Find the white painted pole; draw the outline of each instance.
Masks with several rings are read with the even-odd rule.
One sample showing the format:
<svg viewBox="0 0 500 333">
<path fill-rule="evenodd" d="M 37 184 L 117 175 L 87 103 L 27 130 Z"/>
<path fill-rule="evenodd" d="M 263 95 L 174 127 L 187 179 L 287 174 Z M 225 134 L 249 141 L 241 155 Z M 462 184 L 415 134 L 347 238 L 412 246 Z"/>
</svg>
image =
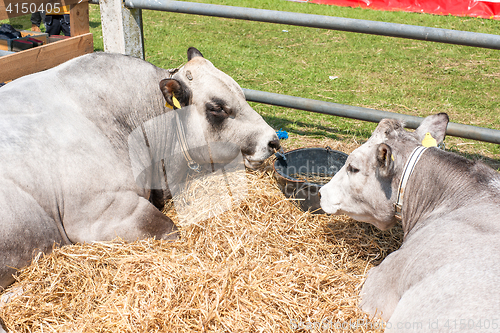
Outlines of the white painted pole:
<svg viewBox="0 0 500 333">
<path fill-rule="evenodd" d="M 142 13 L 141 9 L 129 9 L 125 7 L 123 0 L 99 0 L 101 16 L 101 21 L 104 45 L 104 51 L 108 52 L 125 54 L 144 59 L 145 58 L 142 21 Z"/>
</svg>

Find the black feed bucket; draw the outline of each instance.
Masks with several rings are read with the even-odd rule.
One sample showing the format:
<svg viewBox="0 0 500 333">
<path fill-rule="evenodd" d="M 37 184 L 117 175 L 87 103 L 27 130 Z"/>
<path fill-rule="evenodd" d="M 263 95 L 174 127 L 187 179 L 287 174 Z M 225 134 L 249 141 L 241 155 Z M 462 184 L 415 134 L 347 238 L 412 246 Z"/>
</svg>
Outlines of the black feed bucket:
<svg viewBox="0 0 500 333">
<path fill-rule="evenodd" d="M 277 154 L 278 157 L 274 164 L 275 176 L 280 188 L 286 196 L 296 199 L 301 209 L 305 211 L 309 210 L 314 213 L 324 213 L 320 206 L 319 193 L 320 188 L 328 182 L 344 165 L 348 155 L 342 152 L 328 148 L 303 148 L 290 151 L 283 154 Z"/>
</svg>

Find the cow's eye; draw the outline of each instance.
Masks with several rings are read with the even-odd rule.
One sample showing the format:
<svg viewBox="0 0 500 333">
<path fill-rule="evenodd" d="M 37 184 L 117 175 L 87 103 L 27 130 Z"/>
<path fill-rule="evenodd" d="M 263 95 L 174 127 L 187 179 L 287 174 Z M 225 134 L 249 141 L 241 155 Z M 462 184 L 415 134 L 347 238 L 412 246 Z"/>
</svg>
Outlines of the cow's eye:
<svg viewBox="0 0 500 333">
<path fill-rule="evenodd" d="M 215 112 L 222 112 L 224 111 L 222 107 L 223 106 L 217 105 L 211 105 L 209 108 L 210 111 Z"/>
<path fill-rule="evenodd" d="M 359 172 L 360 171 L 359 169 L 355 167 L 350 164 L 349 164 L 347 168 L 347 172 L 352 173 L 354 174 Z"/>
<path fill-rule="evenodd" d="M 228 116 L 228 112 L 226 110 L 223 105 L 219 104 L 208 104 L 207 107 L 208 112 L 217 117 L 226 117 Z"/>
</svg>

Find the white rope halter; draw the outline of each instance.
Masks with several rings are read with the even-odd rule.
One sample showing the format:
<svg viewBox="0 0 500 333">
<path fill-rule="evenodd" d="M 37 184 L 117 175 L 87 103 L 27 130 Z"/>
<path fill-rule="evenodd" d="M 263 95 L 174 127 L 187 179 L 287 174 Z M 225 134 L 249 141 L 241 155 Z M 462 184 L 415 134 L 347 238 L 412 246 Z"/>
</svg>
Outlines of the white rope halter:
<svg viewBox="0 0 500 333">
<path fill-rule="evenodd" d="M 394 205 L 395 209 L 395 218 L 402 222 L 402 209 L 404 194 L 406 187 L 408 181 L 417 163 L 421 157 L 428 147 L 420 146 L 415 148 L 411 154 L 405 165 L 401 179 L 399 184 L 397 200 Z"/>
<path fill-rule="evenodd" d="M 176 127 L 176 132 L 179 142 L 181 146 L 181 150 L 189 168 L 194 171 L 199 172 L 201 171 L 201 166 L 193 159 L 189 153 L 189 148 L 183 126 L 182 126 L 178 112 L 180 108 L 175 105 L 177 103 L 174 103 L 173 107 L 175 115 Z M 169 78 L 172 78 L 174 74 L 176 74 L 182 66 L 172 69 L 168 69 L 169 74 L 170 74 Z M 192 80 L 191 73 L 187 71 L 188 79 Z"/>
</svg>

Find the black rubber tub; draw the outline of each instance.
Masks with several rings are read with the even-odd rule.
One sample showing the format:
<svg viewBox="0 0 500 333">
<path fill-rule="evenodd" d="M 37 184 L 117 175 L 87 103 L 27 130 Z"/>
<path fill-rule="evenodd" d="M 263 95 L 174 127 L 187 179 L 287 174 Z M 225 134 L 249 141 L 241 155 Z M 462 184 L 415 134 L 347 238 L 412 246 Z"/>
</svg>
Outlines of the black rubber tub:
<svg viewBox="0 0 500 333">
<path fill-rule="evenodd" d="M 295 199 L 302 210 L 314 213 L 324 213 L 320 206 L 319 192 L 320 188 L 328 182 L 344 165 L 348 155 L 342 152 L 328 148 L 302 148 L 289 151 L 283 154 L 277 154 L 277 158 L 274 165 L 275 176 L 280 188 L 286 197 Z"/>
</svg>

